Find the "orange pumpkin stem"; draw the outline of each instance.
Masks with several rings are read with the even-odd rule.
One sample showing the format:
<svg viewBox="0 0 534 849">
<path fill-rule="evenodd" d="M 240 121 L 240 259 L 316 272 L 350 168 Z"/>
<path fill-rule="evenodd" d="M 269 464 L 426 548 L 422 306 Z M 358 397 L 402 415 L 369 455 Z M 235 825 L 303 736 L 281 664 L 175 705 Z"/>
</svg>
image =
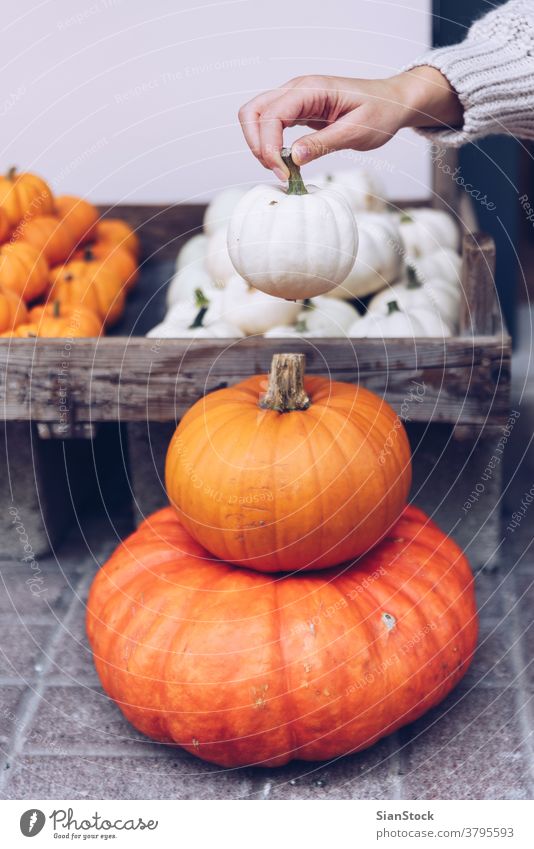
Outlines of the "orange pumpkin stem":
<svg viewBox="0 0 534 849">
<path fill-rule="evenodd" d="M 6 175 L 7 179 L 11 180 L 12 181 L 16 178 L 17 172 L 17 167 L 15 166 L 11 166 L 8 170 Z"/>
<path fill-rule="evenodd" d="M 284 353 L 273 355 L 267 391 L 259 400 L 259 406 L 263 409 L 270 409 L 281 413 L 306 410 L 310 405 L 310 400 L 304 389 L 305 354 Z"/>
</svg>

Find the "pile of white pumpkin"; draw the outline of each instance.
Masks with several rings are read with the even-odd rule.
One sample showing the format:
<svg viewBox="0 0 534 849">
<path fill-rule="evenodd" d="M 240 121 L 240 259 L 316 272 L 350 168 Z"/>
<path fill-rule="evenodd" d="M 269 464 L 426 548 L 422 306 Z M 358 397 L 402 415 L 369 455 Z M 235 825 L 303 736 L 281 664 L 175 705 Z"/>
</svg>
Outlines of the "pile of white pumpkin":
<svg viewBox="0 0 534 849">
<path fill-rule="evenodd" d="M 253 335 L 269 337 L 447 337 L 457 333 L 461 299 L 459 230 L 453 218 L 445 212 L 424 207 L 397 211 L 383 200 L 383 190 L 375 175 L 358 169 L 337 172 L 314 180 L 314 184 L 338 191 L 348 203 L 356 221 L 359 245 L 354 265 L 343 283 L 325 294 L 297 302 L 278 298 L 252 287 L 236 271 L 228 253 L 227 236 L 229 222 L 246 189 L 229 188 L 220 192 L 208 206 L 204 217 L 203 232 L 192 237 L 178 253 L 175 272 L 167 291 L 167 311 L 163 321 L 146 335 L 159 338 L 236 338 Z M 372 295 L 362 315 L 353 302 Z"/>
</svg>

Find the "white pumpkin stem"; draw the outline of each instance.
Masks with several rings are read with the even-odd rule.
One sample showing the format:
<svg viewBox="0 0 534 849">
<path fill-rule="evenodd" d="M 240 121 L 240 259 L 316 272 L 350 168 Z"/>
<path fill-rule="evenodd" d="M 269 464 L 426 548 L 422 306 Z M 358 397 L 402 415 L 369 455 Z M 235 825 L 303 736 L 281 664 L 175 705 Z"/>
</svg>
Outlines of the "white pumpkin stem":
<svg viewBox="0 0 534 849">
<path fill-rule="evenodd" d="M 399 307 L 398 302 L 395 300 L 388 302 L 387 306 L 388 308 L 388 315 L 392 315 L 396 312 L 400 312 L 401 311 Z"/>
<path fill-rule="evenodd" d="M 288 169 L 290 174 L 288 182 L 287 193 L 289 195 L 300 195 L 307 194 L 308 192 L 302 178 L 299 167 L 293 161 L 290 148 L 282 148 L 281 153 L 281 157 Z"/>
<path fill-rule="evenodd" d="M 281 413 L 306 410 L 310 405 L 310 400 L 304 389 L 305 354 L 283 353 L 273 355 L 267 391 L 259 400 L 259 406 L 263 409 L 270 409 Z"/>
</svg>

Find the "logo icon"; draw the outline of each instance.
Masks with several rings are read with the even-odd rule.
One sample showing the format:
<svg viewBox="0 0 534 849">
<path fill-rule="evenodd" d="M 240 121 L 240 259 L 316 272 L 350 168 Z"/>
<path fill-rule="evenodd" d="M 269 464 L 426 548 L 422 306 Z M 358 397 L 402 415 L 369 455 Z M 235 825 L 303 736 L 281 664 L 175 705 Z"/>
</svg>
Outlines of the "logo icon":
<svg viewBox="0 0 534 849">
<path fill-rule="evenodd" d="M 29 809 L 23 813 L 20 819 L 20 829 L 23 835 L 27 837 L 32 837 L 40 833 L 44 826 L 46 821 L 45 813 L 38 809 Z"/>
</svg>

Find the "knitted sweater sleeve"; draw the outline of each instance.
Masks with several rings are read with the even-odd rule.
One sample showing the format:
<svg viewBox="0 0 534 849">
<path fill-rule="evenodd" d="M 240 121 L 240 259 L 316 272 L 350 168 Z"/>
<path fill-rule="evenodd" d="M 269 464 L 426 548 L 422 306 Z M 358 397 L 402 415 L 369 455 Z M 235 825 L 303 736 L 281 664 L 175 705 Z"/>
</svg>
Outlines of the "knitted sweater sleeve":
<svg viewBox="0 0 534 849">
<path fill-rule="evenodd" d="M 408 66 L 405 70 L 424 65 L 435 67 L 445 76 L 456 91 L 464 109 L 464 125 L 459 129 L 425 128 L 418 130 L 426 136 L 445 145 L 456 147 L 484 136 L 504 133 L 525 139 L 534 139 L 534 0 L 511 0 L 491 12 L 472 25 L 465 40 L 459 44 L 429 51 Z"/>
</svg>

